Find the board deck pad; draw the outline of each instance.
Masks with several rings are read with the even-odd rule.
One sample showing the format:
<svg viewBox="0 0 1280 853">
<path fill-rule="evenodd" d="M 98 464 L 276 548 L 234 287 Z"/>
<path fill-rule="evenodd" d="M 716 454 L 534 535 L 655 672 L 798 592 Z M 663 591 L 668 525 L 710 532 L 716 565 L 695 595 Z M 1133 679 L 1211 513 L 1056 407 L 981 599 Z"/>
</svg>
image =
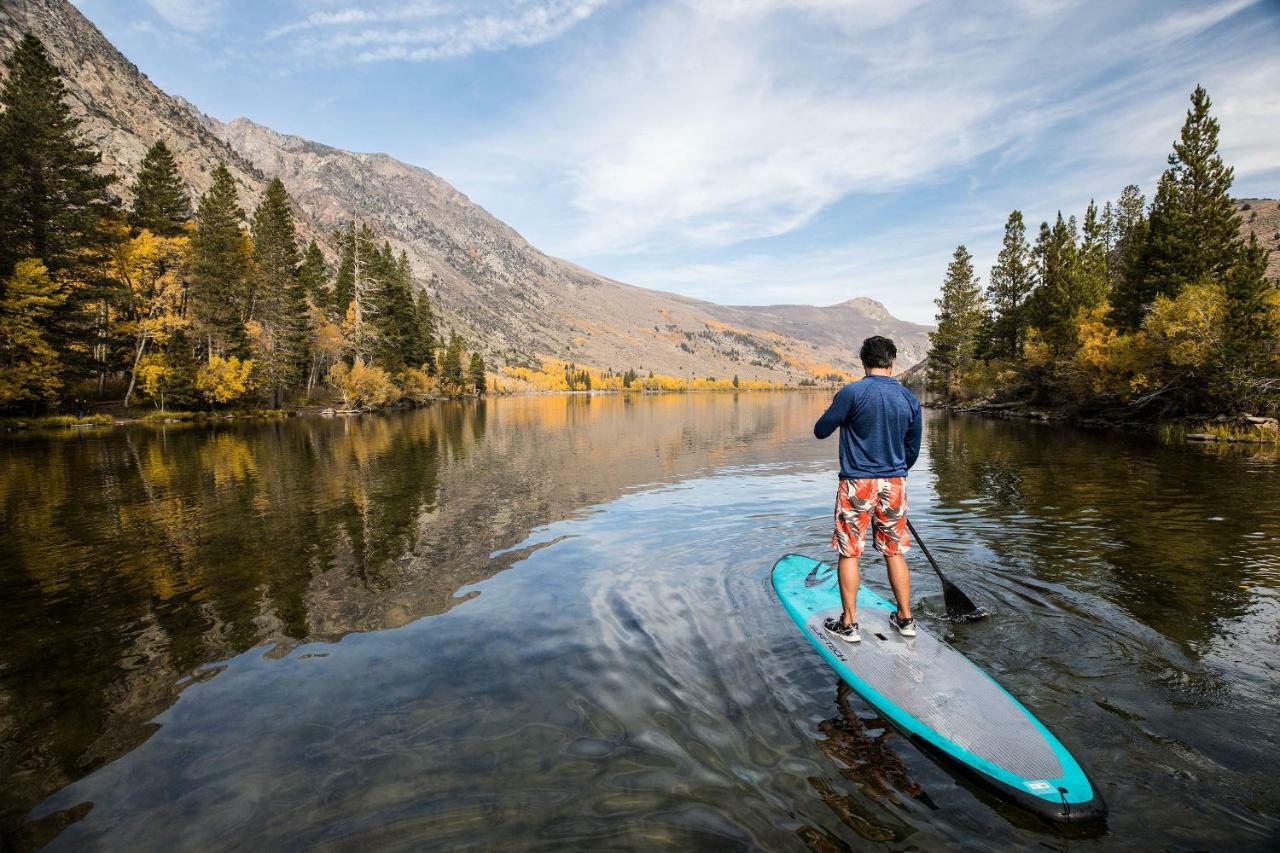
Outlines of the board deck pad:
<svg viewBox="0 0 1280 853">
<path fill-rule="evenodd" d="M 782 604 L 813 645 L 860 696 L 904 732 L 974 780 L 1044 817 L 1060 821 L 1089 820 L 1105 815 L 1105 807 L 1091 782 L 1067 750 L 1030 712 L 963 654 L 920 627 L 915 638 L 902 637 L 888 622 L 895 606 L 863 584 L 857 597 L 861 643 L 849 643 L 824 631 L 824 619 L 841 615 L 836 577 L 830 566 L 802 555 L 787 555 L 773 567 L 773 584 Z"/>
</svg>

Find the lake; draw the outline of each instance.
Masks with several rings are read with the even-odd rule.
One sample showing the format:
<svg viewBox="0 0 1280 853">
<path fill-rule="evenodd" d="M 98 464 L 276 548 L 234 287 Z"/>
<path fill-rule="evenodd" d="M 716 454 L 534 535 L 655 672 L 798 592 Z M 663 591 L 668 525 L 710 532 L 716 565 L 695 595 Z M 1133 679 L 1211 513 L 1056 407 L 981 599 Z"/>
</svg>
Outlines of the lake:
<svg viewBox="0 0 1280 853">
<path fill-rule="evenodd" d="M 506 849 L 1202 849 L 1273 850 L 1280 836 L 1280 465 L 1265 453 L 1160 444 L 1142 437 L 928 413 L 923 455 L 908 484 L 914 522 L 951 577 L 995 617 L 967 626 L 944 622 L 939 584 L 917 553 L 910 555 L 919 619 L 986 669 L 1060 737 L 1102 789 L 1112 813 L 1104 829 L 1064 834 L 975 792 L 915 749 L 837 680 L 777 604 L 768 580 L 773 561 L 791 550 L 827 558 L 837 445 L 811 438 L 828 394 L 798 393 L 527 397 L 451 403 L 385 415 L 91 430 L 0 437 L 0 847 L 128 850 L 501 848 Z M 888 594 L 881 561 L 864 561 L 864 582 Z"/>
</svg>

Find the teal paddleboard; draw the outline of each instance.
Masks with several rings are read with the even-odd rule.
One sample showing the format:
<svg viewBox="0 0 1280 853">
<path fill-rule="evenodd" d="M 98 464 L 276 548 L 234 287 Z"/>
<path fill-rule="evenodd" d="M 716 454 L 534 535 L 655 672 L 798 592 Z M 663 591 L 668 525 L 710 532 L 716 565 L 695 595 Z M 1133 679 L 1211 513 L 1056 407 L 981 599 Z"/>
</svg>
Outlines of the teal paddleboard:
<svg viewBox="0 0 1280 853">
<path fill-rule="evenodd" d="M 960 652 L 920 628 L 915 638 L 901 637 L 887 621 L 895 606 L 863 585 L 857 595 L 861 643 L 848 643 L 825 632 L 824 619 L 839 616 L 841 610 L 834 568 L 806 556 L 791 554 L 778 561 L 772 569 L 772 584 L 786 611 L 816 649 L 852 689 L 921 748 L 982 787 L 1049 820 L 1074 823 L 1103 819 L 1107 810 L 1099 792 L 1067 749 L 1019 702 Z"/>
</svg>

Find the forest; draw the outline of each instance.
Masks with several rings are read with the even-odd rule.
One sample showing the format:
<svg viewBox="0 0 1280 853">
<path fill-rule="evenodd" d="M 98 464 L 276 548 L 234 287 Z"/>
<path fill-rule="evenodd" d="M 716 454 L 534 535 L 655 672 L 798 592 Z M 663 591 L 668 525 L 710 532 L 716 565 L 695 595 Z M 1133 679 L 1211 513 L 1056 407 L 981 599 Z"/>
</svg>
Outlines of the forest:
<svg viewBox="0 0 1280 853">
<path fill-rule="evenodd" d="M 1219 127 L 1207 91 L 1197 86 L 1183 126 L 1149 206 L 1137 185 L 1126 186 L 1115 203 L 1089 204 L 1080 221 L 1073 216 L 1041 224 L 1033 246 L 1028 243 L 1022 211 L 1009 214 L 1000 251 L 984 289 L 976 276 L 972 257 L 963 244 L 956 249 L 943 282 L 928 362 L 928 386 L 946 403 L 1019 402 L 1076 414 L 1099 413 L 1152 420 L 1205 414 L 1276 413 L 1280 406 L 1280 292 L 1267 277 L 1268 248 L 1253 235 L 1242 238 L 1242 217 L 1230 193 L 1234 173 L 1218 152 Z"/>
<path fill-rule="evenodd" d="M 165 411 L 243 407 L 276 409 L 317 394 L 352 408 L 486 392 L 485 360 L 455 333 L 440 332 L 426 290 L 415 287 L 406 253 L 397 253 L 365 223 L 354 223 L 332 235 L 328 255 L 314 239 L 302 247 L 289 195 L 279 178 L 271 181 L 256 208 L 246 217 L 231 172 L 219 165 L 206 192 L 192 205 L 171 150 L 159 139 L 147 150 L 124 206 L 110 191 L 116 176 L 100 172 L 101 155 L 82 139 L 61 78 L 38 39 L 26 35 L 5 61 L 7 75 L 0 97 L 0 412 L 32 414 L 70 405 L 82 411 L 88 400 L 117 400 L 125 408 L 146 403 Z"/>
</svg>

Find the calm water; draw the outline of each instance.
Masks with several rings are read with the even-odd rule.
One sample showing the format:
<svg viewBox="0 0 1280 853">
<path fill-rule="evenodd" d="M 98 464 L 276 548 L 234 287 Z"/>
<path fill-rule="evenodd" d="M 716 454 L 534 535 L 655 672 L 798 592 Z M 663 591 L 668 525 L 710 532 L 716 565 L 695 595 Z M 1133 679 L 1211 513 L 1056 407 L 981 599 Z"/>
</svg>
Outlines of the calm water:
<svg viewBox="0 0 1280 853">
<path fill-rule="evenodd" d="M 835 444 L 814 442 L 809 430 L 826 396 L 798 394 L 504 399 L 349 420 L 313 420 L 0 438 L 0 847 L 128 850 L 509 848 L 514 849 L 1274 849 L 1280 836 L 1280 471 L 1275 460 L 1045 426 L 932 416 L 909 493 L 918 527 L 959 584 L 999 617 L 954 628 L 941 621 L 937 582 L 913 561 L 921 619 L 987 669 L 1061 737 L 1100 784 L 1113 814 L 1104 832 L 1065 837 L 971 791 L 900 738 L 838 682 L 775 603 L 767 578 L 773 559 L 789 550 L 827 555 Z M 883 567 L 871 565 L 866 580 L 884 592 Z"/>
</svg>

